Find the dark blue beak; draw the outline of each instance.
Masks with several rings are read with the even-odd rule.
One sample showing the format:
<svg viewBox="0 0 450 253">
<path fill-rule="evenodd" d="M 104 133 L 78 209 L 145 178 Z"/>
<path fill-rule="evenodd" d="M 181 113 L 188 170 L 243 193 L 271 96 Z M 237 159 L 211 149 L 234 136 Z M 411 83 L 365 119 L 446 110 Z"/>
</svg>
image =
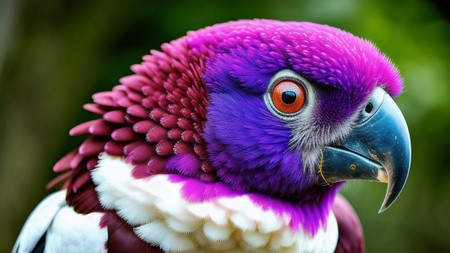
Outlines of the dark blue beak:
<svg viewBox="0 0 450 253">
<path fill-rule="evenodd" d="M 350 135 L 343 141 L 332 146 L 327 146 L 322 149 L 322 161 L 318 172 L 326 183 L 330 184 L 342 181 L 353 180 L 367 180 L 388 183 L 388 188 L 384 200 L 379 212 L 383 212 L 396 200 L 405 184 L 409 173 L 411 158 L 411 146 L 409 132 L 404 118 L 400 110 L 391 97 L 381 88 L 377 88 L 366 105 L 362 110 Z"/>
</svg>

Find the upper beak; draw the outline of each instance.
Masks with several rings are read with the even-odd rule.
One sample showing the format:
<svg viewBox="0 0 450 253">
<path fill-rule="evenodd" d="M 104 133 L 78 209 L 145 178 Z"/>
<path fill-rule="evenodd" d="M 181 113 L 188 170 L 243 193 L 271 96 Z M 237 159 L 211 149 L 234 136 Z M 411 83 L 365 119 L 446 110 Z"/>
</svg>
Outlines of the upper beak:
<svg viewBox="0 0 450 253">
<path fill-rule="evenodd" d="M 411 157 L 411 146 L 409 132 L 404 118 L 400 110 L 391 97 L 381 88 L 377 88 L 372 96 L 369 100 L 371 104 L 370 112 L 362 111 L 362 120 L 357 120 L 357 124 L 353 129 L 349 136 L 342 142 L 334 146 L 325 146 L 322 151 L 322 159 L 318 172 L 326 183 L 332 183 L 349 180 L 365 180 L 383 182 L 388 184 L 387 191 L 382 205 L 379 212 L 386 210 L 397 198 L 406 182 L 410 167 Z"/>
</svg>

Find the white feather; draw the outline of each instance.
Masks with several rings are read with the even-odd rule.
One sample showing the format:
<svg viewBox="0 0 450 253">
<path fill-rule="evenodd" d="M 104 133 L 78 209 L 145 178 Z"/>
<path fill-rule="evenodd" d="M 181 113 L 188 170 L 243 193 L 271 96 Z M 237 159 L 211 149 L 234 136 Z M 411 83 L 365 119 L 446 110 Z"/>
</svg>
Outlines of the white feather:
<svg viewBox="0 0 450 253">
<path fill-rule="evenodd" d="M 211 208 L 209 208 L 209 219 L 217 225 L 220 226 L 227 226 L 228 224 L 229 218 L 225 209 L 219 208 L 221 207 L 211 205 Z"/>
<path fill-rule="evenodd" d="M 196 246 L 192 238 L 184 234 L 178 233 L 172 230 L 162 221 L 154 221 L 135 228 L 136 233 L 144 240 L 154 245 L 159 245 L 163 250 L 168 251 L 192 251 L 196 249 Z"/>
<path fill-rule="evenodd" d="M 213 242 L 220 241 L 224 241 L 228 239 L 233 231 L 232 227 L 220 226 L 212 222 L 206 222 L 203 226 L 203 232 L 208 239 Z"/>
<path fill-rule="evenodd" d="M 270 235 L 254 231 L 244 231 L 242 234 L 242 239 L 249 245 L 253 248 L 261 248 L 265 247 L 268 242 L 270 238 Z"/>
<path fill-rule="evenodd" d="M 204 248 L 208 248 L 208 247 L 211 242 L 204 234 L 202 229 L 197 229 L 199 230 L 194 231 L 193 236 L 199 245 L 200 247 Z"/>
<path fill-rule="evenodd" d="M 211 208 L 211 204 L 207 202 L 202 202 L 204 203 L 193 203 L 189 204 L 186 208 L 191 214 L 199 218 L 203 218 L 204 219 L 208 217 L 210 212 L 209 209 Z"/>
<path fill-rule="evenodd" d="M 145 224 L 135 228 L 135 232 L 144 240 L 153 244 L 154 245 L 158 245 L 162 243 L 164 239 L 170 231 L 170 230 L 164 222 L 159 220 L 157 220 Z"/>
<path fill-rule="evenodd" d="M 189 233 L 193 232 L 198 229 L 199 225 L 199 220 L 196 220 L 193 222 L 188 223 L 188 222 L 181 221 L 177 219 L 172 217 L 168 217 L 166 220 L 166 222 L 171 229 L 179 233 Z"/>
<path fill-rule="evenodd" d="M 80 214 L 75 212 L 72 207 L 65 206 L 56 215 L 48 231 L 47 230 L 45 253 L 52 253 L 62 252 L 73 253 L 81 252 L 92 253 L 97 253 L 106 252 L 105 245 L 108 236 L 106 228 L 100 227 L 100 221 L 103 213 L 94 212 L 86 215 Z"/>
<path fill-rule="evenodd" d="M 179 204 L 181 203 L 177 203 L 174 201 L 168 201 L 164 198 L 159 198 L 155 200 L 154 204 L 157 209 L 162 213 L 175 217 L 180 217 L 180 219 L 185 219 L 188 217 L 185 217 L 187 213 L 187 211 Z"/>
<path fill-rule="evenodd" d="M 229 238 L 229 239 L 222 241 L 218 241 L 211 243 L 209 247 L 211 250 L 218 251 L 225 251 L 229 252 L 230 251 L 234 252 L 236 249 L 236 245 L 237 243 L 235 239 L 233 238 Z"/>
<path fill-rule="evenodd" d="M 265 212 L 264 213 L 263 215 L 264 219 L 259 223 L 258 227 L 259 231 L 266 234 L 275 232 L 279 230 L 282 226 L 283 222 L 283 220 L 278 217 L 273 211 L 269 210 Z M 289 224 L 290 220 L 286 222 L 286 219 L 284 219 L 285 224 Z"/>
<path fill-rule="evenodd" d="M 251 230 L 249 231 L 254 231 L 256 228 L 256 223 L 251 219 L 244 215 L 240 213 L 233 213 L 235 214 L 231 215 L 230 219 L 234 226 L 235 226 L 241 230 L 244 231 Z"/>
<path fill-rule="evenodd" d="M 288 230 L 285 230 L 281 231 L 277 232 L 279 233 L 275 233 L 270 243 L 274 249 L 288 248 L 292 246 L 295 240 L 299 240 L 303 239 L 301 237 L 297 238 L 293 235 L 292 231 Z"/>
<path fill-rule="evenodd" d="M 22 253 L 31 252 L 34 248 L 39 240 L 45 233 L 50 225 L 53 219 L 56 214 L 65 204 L 65 199 L 66 191 L 64 190 L 62 191 L 56 192 L 46 197 L 33 211 L 28 218 L 23 227 L 13 248 L 12 252 Z"/>
<path fill-rule="evenodd" d="M 74 211 L 72 207 L 67 206 L 65 201 L 66 191 L 63 190 L 50 195 L 41 202 L 30 215 L 23 228 L 12 251 L 19 253 L 27 253 L 32 251 L 41 237 L 46 233 L 45 238 L 45 253 L 68 252 L 105 252 L 105 243 L 107 239 L 107 233 L 106 228 L 100 228 L 100 220 L 103 214 L 101 213 L 93 213 L 86 215 L 79 214 Z"/>
<path fill-rule="evenodd" d="M 117 208 L 117 214 L 125 220 L 131 225 L 138 225 L 146 223 L 151 221 L 157 218 L 159 214 L 158 211 L 141 204 L 141 203 L 134 201 L 130 198 L 121 198 L 114 203 Z"/>
</svg>

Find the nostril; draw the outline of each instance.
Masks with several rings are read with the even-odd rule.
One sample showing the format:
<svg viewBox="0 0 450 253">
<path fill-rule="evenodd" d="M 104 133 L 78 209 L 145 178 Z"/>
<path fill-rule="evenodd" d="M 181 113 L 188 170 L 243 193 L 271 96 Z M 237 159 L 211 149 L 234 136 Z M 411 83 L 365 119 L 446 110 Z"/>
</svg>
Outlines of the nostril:
<svg viewBox="0 0 450 253">
<path fill-rule="evenodd" d="M 371 113 L 373 109 L 374 106 L 373 105 L 370 101 L 366 106 L 365 108 L 365 112 L 367 113 Z"/>
</svg>

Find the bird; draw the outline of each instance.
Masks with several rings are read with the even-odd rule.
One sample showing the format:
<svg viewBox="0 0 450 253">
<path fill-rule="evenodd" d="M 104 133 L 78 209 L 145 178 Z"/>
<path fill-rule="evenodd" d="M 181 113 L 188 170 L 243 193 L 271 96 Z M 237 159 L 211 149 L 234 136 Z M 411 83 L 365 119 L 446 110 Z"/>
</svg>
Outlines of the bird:
<svg viewBox="0 0 450 253">
<path fill-rule="evenodd" d="M 398 69 L 372 42 L 335 27 L 310 22 L 252 19 L 231 21 L 188 32 L 185 36 L 162 45 L 160 50 L 153 50 L 142 58 L 142 62 L 131 66 L 132 74 L 122 78 L 111 90 L 93 94 L 93 103 L 84 105 L 84 109 L 97 115 L 97 119 L 79 124 L 69 131 L 71 136 L 88 135 L 83 143 L 56 163 L 53 170 L 60 174 L 48 184 L 48 188 L 62 187 L 42 201 L 29 216 L 11 252 L 332 252 L 364 252 L 365 248 L 362 225 L 351 205 L 338 191 L 346 181 L 359 180 L 387 183 L 387 192 L 379 212 L 386 210 L 398 197 L 407 180 L 411 161 L 411 144 L 406 120 L 393 99 L 403 93 L 403 82 Z"/>
</svg>

